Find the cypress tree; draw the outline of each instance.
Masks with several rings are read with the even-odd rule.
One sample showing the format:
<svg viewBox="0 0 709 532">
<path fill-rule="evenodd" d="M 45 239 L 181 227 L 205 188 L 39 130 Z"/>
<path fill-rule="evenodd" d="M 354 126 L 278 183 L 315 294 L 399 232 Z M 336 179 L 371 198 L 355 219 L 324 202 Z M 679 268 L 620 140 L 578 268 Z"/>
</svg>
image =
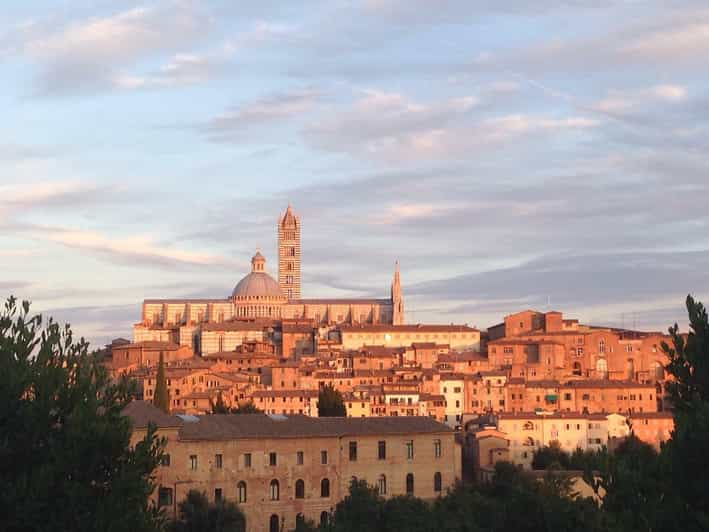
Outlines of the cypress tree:
<svg viewBox="0 0 709 532">
<path fill-rule="evenodd" d="M 165 373 L 163 351 L 160 352 L 156 381 L 155 391 L 153 399 L 153 404 L 162 410 L 166 413 L 169 413 L 169 396 Z"/>
</svg>

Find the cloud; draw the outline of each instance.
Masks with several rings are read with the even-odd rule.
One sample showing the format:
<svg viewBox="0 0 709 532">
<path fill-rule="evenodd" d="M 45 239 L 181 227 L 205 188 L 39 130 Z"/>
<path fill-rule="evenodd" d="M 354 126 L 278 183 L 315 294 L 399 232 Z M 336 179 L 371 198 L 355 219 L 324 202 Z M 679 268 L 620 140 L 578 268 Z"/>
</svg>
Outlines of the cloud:
<svg viewBox="0 0 709 532">
<path fill-rule="evenodd" d="M 40 64 L 39 91 L 46 94 L 55 94 L 110 85 L 120 67 L 130 65 L 147 56 L 185 46 L 189 42 L 202 38 L 212 23 L 211 18 L 194 2 L 183 0 L 173 0 L 130 9 L 109 15 L 71 21 L 56 29 L 55 23 L 35 24 L 30 31 L 26 31 L 22 48 L 25 54 Z"/>
<path fill-rule="evenodd" d="M 325 150 L 346 152 L 358 157 L 365 156 L 398 164 L 402 161 L 422 159 L 441 159 L 469 154 L 473 151 L 503 143 L 528 134 L 592 128 L 598 125 L 598 120 L 584 116 L 552 117 L 519 114 L 501 115 L 489 117 L 473 115 L 473 111 L 480 103 L 476 96 L 466 96 L 430 103 L 416 102 L 400 94 L 377 91 L 369 91 L 348 109 L 330 113 L 333 117 L 312 124 L 306 131 L 306 136 L 318 147 Z"/>
<path fill-rule="evenodd" d="M 624 112 L 636 107 L 650 105 L 659 103 L 674 104 L 686 101 L 688 96 L 688 92 L 686 87 L 679 85 L 664 84 L 666 85 L 658 85 L 645 89 L 626 91 L 618 90 L 610 91 L 607 97 L 593 105 L 593 108 L 603 112 L 613 113 Z"/>
<path fill-rule="evenodd" d="M 219 256 L 197 251 L 178 249 L 160 245 L 152 235 L 147 234 L 118 238 L 112 238 L 95 231 L 80 230 L 51 226 L 33 226 L 26 231 L 35 238 L 60 244 L 70 248 L 84 250 L 109 257 L 113 260 L 120 260 L 130 264 L 137 263 L 168 266 L 211 266 L 215 267 L 232 266 L 232 261 Z"/>
<path fill-rule="evenodd" d="M 67 206 L 98 198 L 114 189 L 112 186 L 106 187 L 91 183 L 79 181 L 41 181 L 43 182 L 0 185 L 0 210 L 3 206 L 12 208 L 42 206 Z"/>
<path fill-rule="evenodd" d="M 319 92 L 312 88 L 301 88 L 279 93 L 250 102 L 235 106 L 214 117 L 206 124 L 202 125 L 200 129 L 205 132 L 214 140 L 227 140 L 236 136 L 241 132 L 278 122 L 285 121 L 309 111 L 315 106 L 321 96 Z"/>
</svg>

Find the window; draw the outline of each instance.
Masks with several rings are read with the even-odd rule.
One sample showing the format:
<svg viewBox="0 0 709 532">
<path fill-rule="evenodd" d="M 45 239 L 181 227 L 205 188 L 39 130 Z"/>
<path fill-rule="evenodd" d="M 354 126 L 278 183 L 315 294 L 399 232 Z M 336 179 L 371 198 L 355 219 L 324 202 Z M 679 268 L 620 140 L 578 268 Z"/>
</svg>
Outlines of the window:
<svg viewBox="0 0 709 532">
<path fill-rule="evenodd" d="M 436 458 L 440 458 L 442 453 L 441 445 L 441 441 L 440 439 L 436 439 L 435 441 L 434 439 L 434 457 Z"/>
<path fill-rule="evenodd" d="M 323 529 L 328 525 L 329 519 L 329 514 L 327 511 L 323 511 L 320 515 L 320 524 Z"/>
<path fill-rule="evenodd" d="M 583 394 L 582 396 L 582 400 L 587 401 L 588 401 L 590 397 L 589 394 Z"/>
<path fill-rule="evenodd" d="M 165 506 L 171 506 L 173 503 L 173 492 L 172 488 L 160 487 L 158 494 L 158 505 L 162 507 Z"/>
<path fill-rule="evenodd" d="M 242 503 L 248 502 L 247 501 L 247 487 L 245 482 L 244 481 L 240 481 L 237 485 L 237 502 Z"/>
<path fill-rule="evenodd" d="M 250 468 L 251 466 L 251 453 L 245 453 L 243 457 L 244 457 L 244 467 L 246 468 Z"/>
<path fill-rule="evenodd" d="M 328 455 L 327 451 L 321 451 L 321 463 L 322 465 L 326 465 L 328 462 Z"/>
<path fill-rule="evenodd" d="M 269 492 L 270 496 L 270 500 L 275 501 L 279 500 L 279 484 L 277 480 L 273 479 L 270 483 Z"/>
<path fill-rule="evenodd" d="M 214 467 L 218 469 L 222 469 L 223 465 L 222 464 L 222 454 L 215 454 L 215 456 Z"/>
<path fill-rule="evenodd" d="M 303 465 L 304 461 L 304 452 L 302 451 L 297 451 L 296 456 L 296 461 L 297 465 Z"/>
<path fill-rule="evenodd" d="M 269 524 L 269 532 L 278 532 L 281 530 L 279 517 L 275 514 L 270 515 Z"/>
<path fill-rule="evenodd" d="M 357 461 L 357 442 L 355 441 L 350 441 L 349 444 L 349 460 L 353 462 L 353 461 Z"/>
<path fill-rule="evenodd" d="M 295 498 L 298 499 L 303 499 L 305 496 L 305 487 L 304 482 L 302 479 L 298 479 L 295 484 Z"/>
<path fill-rule="evenodd" d="M 386 459 L 386 441 L 379 441 L 378 444 L 378 460 L 382 460 Z"/>
<path fill-rule="evenodd" d="M 566 401 L 570 401 L 572 397 L 571 394 L 572 393 L 565 393 L 564 396 L 564 400 Z"/>
<path fill-rule="evenodd" d="M 406 455 L 407 459 L 413 459 L 414 457 L 414 451 L 413 440 L 410 440 L 406 442 Z"/>
<path fill-rule="evenodd" d="M 277 464 L 277 453 L 273 452 L 270 452 L 269 455 L 269 465 L 272 466 L 276 466 Z"/>
<path fill-rule="evenodd" d="M 414 476 L 412 473 L 408 473 L 406 477 L 406 494 L 409 495 L 413 495 L 414 493 Z"/>
<path fill-rule="evenodd" d="M 169 467 L 171 462 L 170 455 L 171 454 L 163 454 L 162 458 L 161 459 L 161 466 L 165 467 Z"/>
<path fill-rule="evenodd" d="M 378 494 L 381 495 L 386 495 L 387 490 L 386 477 L 385 475 L 380 475 L 378 479 L 377 484 Z"/>
<path fill-rule="evenodd" d="M 440 472 L 436 472 L 434 475 L 434 491 L 438 493 L 442 491 L 442 477 Z"/>
<path fill-rule="evenodd" d="M 321 497 L 326 498 L 330 496 L 330 488 L 329 479 L 325 478 L 321 480 Z"/>
<path fill-rule="evenodd" d="M 222 489 L 220 488 L 215 488 L 214 495 L 214 499 L 215 503 L 221 501 L 222 499 Z"/>
<path fill-rule="evenodd" d="M 198 462 L 197 455 L 190 455 L 190 467 L 192 470 L 196 470 L 198 466 Z"/>
<path fill-rule="evenodd" d="M 596 365 L 596 369 L 598 376 L 599 377 L 604 379 L 608 378 L 608 367 L 606 359 L 601 358 L 597 360 Z"/>
</svg>

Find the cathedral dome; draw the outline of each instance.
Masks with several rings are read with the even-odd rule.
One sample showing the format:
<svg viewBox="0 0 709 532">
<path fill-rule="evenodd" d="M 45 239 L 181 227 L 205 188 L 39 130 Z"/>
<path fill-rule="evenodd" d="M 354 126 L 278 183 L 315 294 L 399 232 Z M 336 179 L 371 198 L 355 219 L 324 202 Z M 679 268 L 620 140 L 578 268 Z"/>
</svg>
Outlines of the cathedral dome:
<svg viewBox="0 0 709 532">
<path fill-rule="evenodd" d="M 261 298 L 283 298 L 283 295 L 278 284 L 265 270 L 265 259 L 261 253 L 257 251 L 252 260 L 252 271 L 238 282 L 232 293 L 232 297 L 236 299 L 243 299 L 256 297 Z"/>
<path fill-rule="evenodd" d="M 259 297 L 281 297 L 282 295 L 278 284 L 267 272 L 252 272 L 242 278 L 233 290 L 232 297 L 237 297 L 241 298 L 258 296 Z"/>
</svg>

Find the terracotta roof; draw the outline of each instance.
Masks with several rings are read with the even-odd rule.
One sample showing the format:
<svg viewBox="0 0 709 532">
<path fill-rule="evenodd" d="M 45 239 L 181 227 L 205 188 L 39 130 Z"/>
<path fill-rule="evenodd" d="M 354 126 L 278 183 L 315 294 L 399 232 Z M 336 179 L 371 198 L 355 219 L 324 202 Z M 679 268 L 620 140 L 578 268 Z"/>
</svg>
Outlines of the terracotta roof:
<svg viewBox="0 0 709 532">
<path fill-rule="evenodd" d="M 340 327 L 342 332 L 390 332 L 394 333 L 405 332 L 447 332 L 451 333 L 458 332 L 479 332 L 477 329 L 463 325 L 420 324 L 412 325 L 385 325 L 378 324 L 374 325 L 344 325 Z"/>
<path fill-rule="evenodd" d="M 570 381 L 563 384 L 562 387 L 589 388 L 648 388 L 655 389 L 655 384 L 645 384 L 632 381 L 612 380 L 590 379 L 584 379 L 586 380 Z"/>
<path fill-rule="evenodd" d="M 375 435 L 429 433 L 433 434 L 452 432 L 446 425 L 424 416 L 378 417 L 352 418 L 341 417 L 315 418 L 299 415 L 273 417 L 261 414 L 251 414 L 233 415 L 217 415 L 197 416 L 198 421 L 183 423 L 179 435 L 181 440 L 223 440 L 269 438 L 340 437 L 350 435 Z"/>
<path fill-rule="evenodd" d="M 234 321 L 216 322 L 210 322 L 203 324 L 202 329 L 204 331 L 239 331 L 248 330 L 253 331 L 258 330 L 262 330 L 266 328 L 275 326 L 275 322 L 271 320 L 248 321 L 232 320 Z"/>
<path fill-rule="evenodd" d="M 143 304 L 157 304 L 155 303 L 164 304 L 164 303 L 171 304 L 181 304 L 179 303 L 188 304 L 197 304 L 201 303 L 205 304 L 212 303 L 222 303 L 229 302 L 229 298 L 203 299 L 189 299 L 145 299 Z"/>
<path fill-rule="evenodd" d="M 149 422 L 155 423 L 159 428 L 166 428 L 179 427 L 182 423 L 180 418 L 166 414 L 148 401 L 136 400 L 128 404 L 123 410 L 122 414 L 130 418 L 133 428 L 146 428 Z"/>
<path fill-rule="evenodd" d="M 313 299 L 296 299 L 288 301 L 288 305 L 315 305 L 319 304 L 326 305 L 391 305 L 391 299 L 378 299 L 364 298 L 360 299 L 356 298 L 334 298 L 330 299 L 324 298 L 315 298 Z"/>
<path fill-rule="evenodd" d="M 257 390 L 252 393 L 252 397 L 317 397 L 320 393 L 316 390 L 311 390 L 300 389 L 296 390 Z"/>
</svg>

